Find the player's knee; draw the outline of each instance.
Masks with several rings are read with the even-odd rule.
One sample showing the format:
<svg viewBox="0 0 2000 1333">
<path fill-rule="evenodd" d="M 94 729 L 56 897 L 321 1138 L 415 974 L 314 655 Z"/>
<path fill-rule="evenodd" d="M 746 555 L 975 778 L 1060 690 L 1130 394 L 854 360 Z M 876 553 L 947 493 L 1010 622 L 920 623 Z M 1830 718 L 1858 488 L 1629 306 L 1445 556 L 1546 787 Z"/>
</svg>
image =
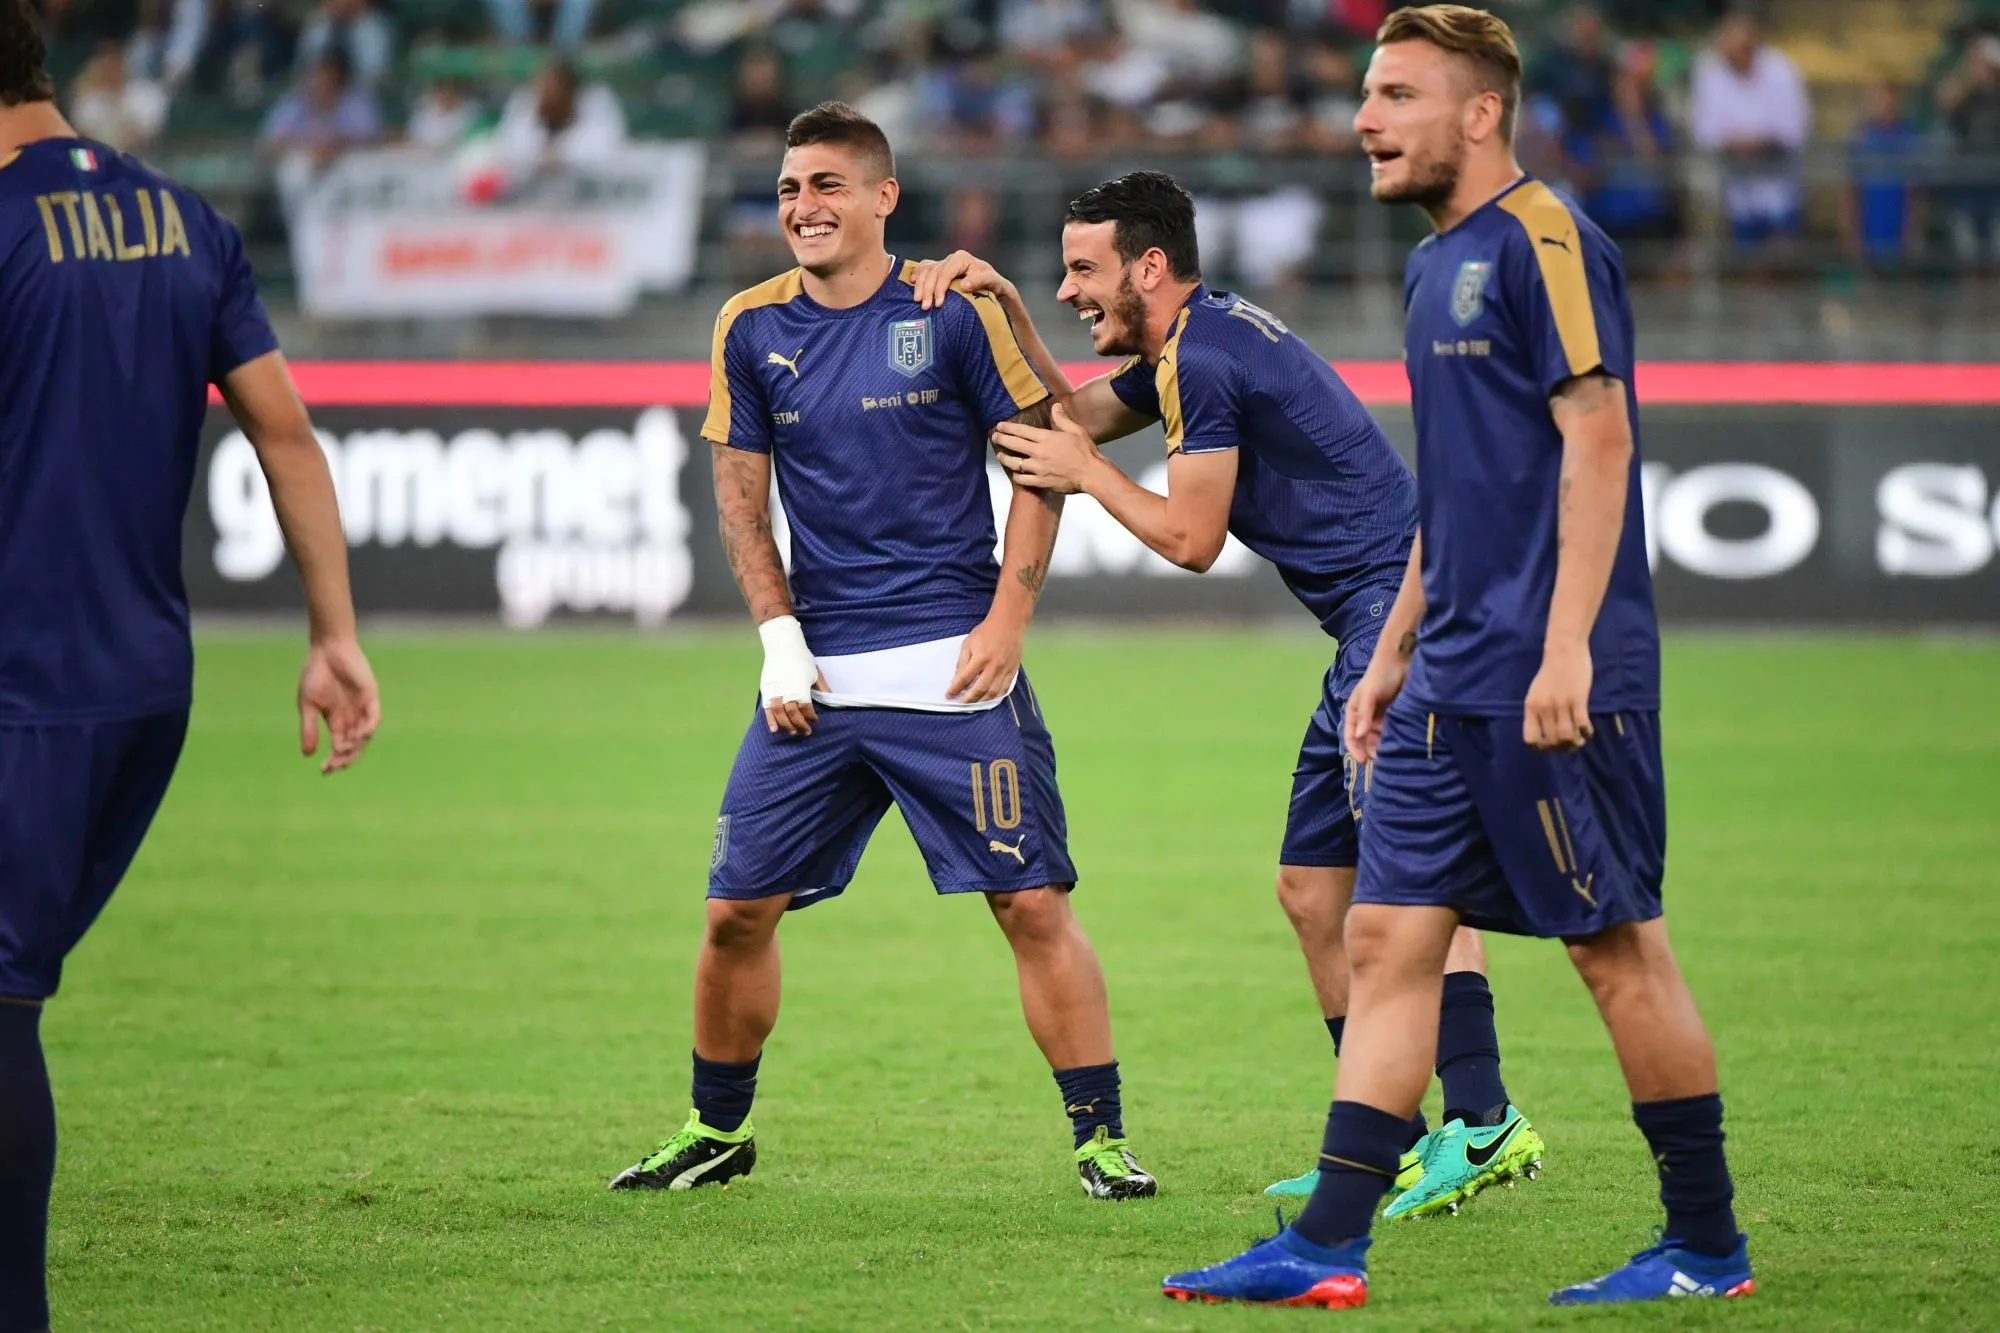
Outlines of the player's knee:
<svg viewBox="0 0 2000 1333">
<path fill-rule="evenodd" d="M 706 942 L 710 948 L 726 951 L 737 950 L 765 943 L 775 931 L 782 909 L 774 910 L 770 902 L 763 900 L 733 900 L 712 898 L 707 901 Z"/>
<path fill-rule="evenodd" d="M 1352 871 L 1334 867 L 1313 867 L 1280 865 L 1276 880 L 1276 894 L 1279 904 L 1302 939 L 1312 937 L 1337 946 L 1352 890 Z"/>
<path fill-rule="evenodd" d="M 1623 993 L 1645 982 L 1645 972 L 1641 955 L 1618 927 L 1597 936 L 1566 941 L 1567 951 L 1574 967 L 1600 1007 L 1615 1001 Z"/>
<path fill-rule="evenodd" d="M 1058 888 L 1046 887 L 1018 891 L 988 894 L 988 900 L 996 919 L 1009 940 L 1018 947 L 1037 947 L 1054 943 L 1069 932 L 1073 920 L 1066 891 Z"/>
</svg>

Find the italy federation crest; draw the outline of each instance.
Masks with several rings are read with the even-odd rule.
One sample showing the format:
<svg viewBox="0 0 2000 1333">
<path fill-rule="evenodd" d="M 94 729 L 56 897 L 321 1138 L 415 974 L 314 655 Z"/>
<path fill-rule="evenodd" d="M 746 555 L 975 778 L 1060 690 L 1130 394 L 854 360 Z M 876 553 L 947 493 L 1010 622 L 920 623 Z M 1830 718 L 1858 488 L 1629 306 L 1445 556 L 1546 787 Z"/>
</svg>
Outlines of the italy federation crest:
<svg viewBox="0 0 2000 1333">
<path fill-rule="evenodd" d="M 894 322 L 889 328 L 889 365 L 905 377 L 914 377 L 926 369 L 931 362 L 931 329 L 928 317 Z"/>
<path fill-rule="evenodd" d="M 1466 261 L 1460 265 L 1451 294 L 1450 313 L 1457 324 L 1463 328 L 1477 319 L 1483 310 L 1483 294 L 1491 276 L 1493 265 L 1490 261 Z"/>
</svg>

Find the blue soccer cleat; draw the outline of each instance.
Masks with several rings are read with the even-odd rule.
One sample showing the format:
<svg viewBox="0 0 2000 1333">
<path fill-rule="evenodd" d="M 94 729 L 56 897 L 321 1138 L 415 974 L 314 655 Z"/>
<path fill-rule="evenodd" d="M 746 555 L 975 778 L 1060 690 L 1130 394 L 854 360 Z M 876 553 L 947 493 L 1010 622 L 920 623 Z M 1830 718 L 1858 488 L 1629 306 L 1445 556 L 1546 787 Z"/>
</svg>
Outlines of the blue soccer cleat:
<svg viewBox="0 0 2000 1333">
<path fill-rule="evenodd" d="M 1636 1302 L 1682 1297 L 1736 1298 L 1754 1294 L 1755 1287 L 1747 1250 L 1747 1236 L 1739 1235 L 1739 1244 L 1732 1254 L 1719 1258 L 1681 1249 L 1677 1240 L 1665 1239 L 1637 1254 L 1625 1265 L 1602 1277 L 1555 1291 L 1550 1296 L 1550 1303 L 1558 1306 Z"/>
<path fill-rule="evenodd" d="M 1177 1300 L 1213 1303 L 1234 1302 L 1266 1305 L 1336 1309 L 1358 1308 L 1367 1302 L 1366 1253 L 1371 1241 L 1363 1236 L 1331 1249 L 1314 1244 L 1281 1223 L 1281 1231 L 1240 1255 L 1213 1266 L 1168 1277 L 1162 1283 L 1163 1294 Z"/>
</svg>

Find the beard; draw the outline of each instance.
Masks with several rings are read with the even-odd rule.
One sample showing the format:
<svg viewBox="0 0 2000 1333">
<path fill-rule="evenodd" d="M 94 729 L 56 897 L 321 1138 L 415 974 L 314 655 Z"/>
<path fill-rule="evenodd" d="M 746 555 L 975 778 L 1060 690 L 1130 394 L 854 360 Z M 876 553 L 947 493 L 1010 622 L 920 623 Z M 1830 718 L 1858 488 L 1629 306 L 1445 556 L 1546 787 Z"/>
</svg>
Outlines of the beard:
<svg viewBox="0 0 2000 1333">
<path fill-rule="evenodd" d="M 1139 355 L 1144 352 L 1142 341 L 1147 315 L 1145 300 L 1134 288 L 1129 268 L 1122 273 L 1120 286 L 1106 310 L 1105 318 L 1109 340 L 1100 354 L 1122 356 Z"/>
<path fill-rule="evenodd" d="M 1459 179 L 1459 165 L 1464 155 L 1466 145 L 1463 133 L 1458 131 L 1444 154 L 1420 164 L 1406 153 L 1409 170 L 1404 181 L 1392 186 L 1371 188 L 1371 195 L 1376 201 L 1386 203 L 1406 203 L 1428 208 L 1447 202 L 1455 193 Z"/>
</svg>

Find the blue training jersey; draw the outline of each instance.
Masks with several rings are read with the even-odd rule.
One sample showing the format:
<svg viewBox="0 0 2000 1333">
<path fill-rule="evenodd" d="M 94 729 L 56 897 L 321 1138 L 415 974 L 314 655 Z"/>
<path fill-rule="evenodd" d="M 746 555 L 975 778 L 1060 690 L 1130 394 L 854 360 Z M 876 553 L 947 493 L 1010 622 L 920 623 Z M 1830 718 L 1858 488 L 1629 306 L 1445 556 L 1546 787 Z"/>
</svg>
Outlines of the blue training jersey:
<svg viewBox="0 0 2000 1333">
<path fill-rule="evenodd" d="M 1131 410 L 1163 421 L 1168 454 L 1240 451 L 1228 527 L 1240 541 L 1275 565 L 1288 588 L 1343 646 L 1379 626 L 1407 565 L 1416 521 L 1416 489 L 1410 473 L 1381 429 L 1330 365 L 1276 317 L 1234 295 L 1198 286 L 1176 317 L 1156 367 L 1135 356 L 1111 376 L 1112 389 Z"/>
<path fill-rule="evenodd" d="M 920 309 L 912 285 L 913 262 L 892 262 L 889 275 L 875 295 L 851 309 L 827 309 L 807 295 L 798 269 L 736 295 L 719 313 L 714 336 L 710 404 L 702 435 L 715 444 L 769 454 L 791 534 L 791 598 L 812 650 L 823 655 L 855 654 L 969 633 L 989 612 L 999 575 L 986 458 L 990 429 L 1049 397 L 1025 359 L 1004 312 L 992 297 L 954 292 L 934 311 Z"/>
<path fill-rule="evenodd" d="M 1558 497 L 1563 446 L 1548 400 L 1563 382 L 1598 369 L 1625 382 L 1634 440 L 1625 521 L 1606 595 L 1591 635 L 1593 711 L 1650 710 L 1659 707 L 1659 643 L 1646 550 L 1639 464 L 1632 321 L 1619 252 L 1613 242 L 1578 210 L 1540 182 L 1526 177 L 1447 231 L 1428 238 L 1411 254 L 1405 271 L 1406 362 L 1414 393 L 1425 612 L 1407 690 L 1430 709 L 1476 715 L 1517 711 L 1540 664 L 1557 563 Z"/>
<path fill-rule="evenodd" d="M 189 705 L 193 652 L 181 568 L 181 537 L 210 383 L 276 347 L 236 230 L 201 199 L 105 145 L 76 138 L 34 141 L 0 163 L 0 721 L 56 722 L 130 718 Z"/>
</svg>

